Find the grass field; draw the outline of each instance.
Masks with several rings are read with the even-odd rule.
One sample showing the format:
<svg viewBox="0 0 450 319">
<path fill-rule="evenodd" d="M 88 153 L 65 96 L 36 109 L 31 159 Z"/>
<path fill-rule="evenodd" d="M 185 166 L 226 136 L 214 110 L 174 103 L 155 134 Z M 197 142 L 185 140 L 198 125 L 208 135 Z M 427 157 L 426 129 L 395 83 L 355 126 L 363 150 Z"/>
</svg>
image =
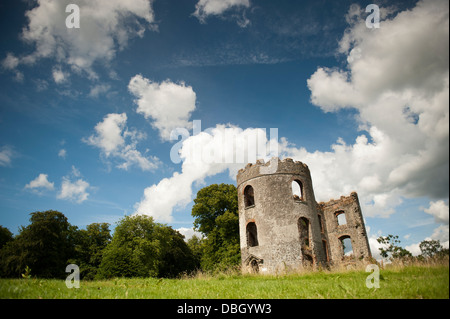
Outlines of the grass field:
<svg viewBox="0 0 450 319">
<path fill-rule="evenodd" d="M 362 270 L 332 272 L 328 271 L 276 276 L 228 274 L 210 275 L 201 274 L 190 278 L 174 279 L 137 278 L 131 279 L 120 278 L 103 281 L 81 281 L 79 289 L 68 289 L 63 280 L 25 279 L 0 279 L 0 298 L 33 298 L 40 299 L 103 298 L 112 299 L 116 298 L 187 299 L 234 299 L 263 298 L 267 299 L 302 298 L 348 299 L 359 298 L 449 298 L 449 265 L 439 266 L 411 266 L 380 270 L 380 288 L 366 288 L 366 279 L 369 274 Z"/>
</svg>

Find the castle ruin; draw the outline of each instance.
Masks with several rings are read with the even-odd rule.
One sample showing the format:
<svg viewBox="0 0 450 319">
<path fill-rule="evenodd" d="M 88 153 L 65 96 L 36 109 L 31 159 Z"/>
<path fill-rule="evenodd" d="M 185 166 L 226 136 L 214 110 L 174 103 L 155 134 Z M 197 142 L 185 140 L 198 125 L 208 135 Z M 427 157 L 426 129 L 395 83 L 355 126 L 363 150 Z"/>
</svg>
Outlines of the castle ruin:
<svg viewBox="0 0 450 319">
<path fill-rule="evenodd" d="M 274 273 L 320 266 L 324 267 L 363 260 L 371 257 L 367 235 L 357 193 L 353 192 L 348 196 L 343 196 L 339 199 L 316 203 L 309 167 L 305 164 L 288 158 L 282 160 L 277 159 L 276 172 L 270 172 L 267 168 L 272 162 L 257 161 L 256 164 L 249 164 L 238 172 L 237 179 L 241 255 L 243 270 L 248 272 Z"/>
</svg>

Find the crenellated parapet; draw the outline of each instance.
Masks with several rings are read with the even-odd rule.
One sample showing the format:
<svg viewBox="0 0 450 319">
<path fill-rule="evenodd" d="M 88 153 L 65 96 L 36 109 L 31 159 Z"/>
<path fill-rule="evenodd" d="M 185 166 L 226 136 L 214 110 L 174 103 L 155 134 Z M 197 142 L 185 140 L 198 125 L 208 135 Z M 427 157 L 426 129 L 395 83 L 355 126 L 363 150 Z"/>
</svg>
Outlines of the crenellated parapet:
<svg viewBox="0 0 450 319">
<path fill-rule="evenodd" d="M 301 175 L 310 177 L 310 173 L 309 169 L 307 165 L 299 161 L 295 161 L 291 158 L 286 158 L 282 160 L 278 158 L 272 158 L 271 160 L 266 162 L 262 159 L 257 160 L 255 164 L 249 163 L 244 168 L 239 170 L 237 176 L 237 185 L 239 186 L 243 182 L 263 175 L 278 174 L 282 174 Z"/>
</svg>

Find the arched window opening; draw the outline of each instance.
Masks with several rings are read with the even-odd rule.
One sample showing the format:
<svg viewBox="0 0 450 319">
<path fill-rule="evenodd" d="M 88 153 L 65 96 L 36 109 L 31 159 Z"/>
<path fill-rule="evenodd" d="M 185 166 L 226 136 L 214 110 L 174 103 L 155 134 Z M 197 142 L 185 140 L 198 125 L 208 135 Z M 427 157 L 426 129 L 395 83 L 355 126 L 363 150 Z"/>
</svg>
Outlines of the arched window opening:
<svg viewBox="0 0 450 319">
<path fill-rule="evenodd" d="M 353 255 L 353 251 L 352 244 L 350 236 L 343 236 L 339 238 L 341 242 L 342 248 L 343 256 L 349 256 Z"/>
<path fill-rule="evenodd" d="M 309 236 L 310 232 L 309 227 L 310 229 L 310 224 L 308 219 L 304 217 L 300 217 L 298 221 L 298 226 L 300 241 L 302 246 L 310 247 L 310 243 Z"/>
<path fill-rule="evenodd" d="M 292 192 L 294 200 L 302 201 L 304 200 L 303 193 L 303 186 L 300 180 L 293 180 L 291 184 Z"/>
<path fill-rule="evenodd" d="M 336 215 L 338 225 L 346 225 L 347 223 L 345 213 L 344 211 L 338 211 L 335 213 L 335 217 Z"/>
<path fill-rule="evenodd" d="M 244 192 L 244 197 L 245 207 L 255 206 L 254 195 L 254 191 L 252 186 L 249 185 L 245 187 Z"/>
<path fill-rule="evenodd" d="M 253 247 L 258 246 L 257 229 L 256 224 L 253 222 L 249 222 L 247 225 L 246 229 L 247 237 L 247 246 L 249 247 Z"/>
</svg>

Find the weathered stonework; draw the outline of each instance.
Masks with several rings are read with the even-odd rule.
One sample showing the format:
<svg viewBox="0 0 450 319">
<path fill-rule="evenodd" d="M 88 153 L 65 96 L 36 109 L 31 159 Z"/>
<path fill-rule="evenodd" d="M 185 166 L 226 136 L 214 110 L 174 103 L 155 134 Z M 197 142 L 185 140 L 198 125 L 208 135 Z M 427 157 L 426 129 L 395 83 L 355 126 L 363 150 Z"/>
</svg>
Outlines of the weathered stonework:
<svg viewBox="0 0 450 319">
<path fill-rule="evenodd" d="M 349 196 L 323 203 L 316 203 L 309 167 L 304 163 L 287 158 L 281 161 L 277 158 L 278 164 L 274 173 L 267 173 L 270 162 L 266 163 L 259 159 L 256 164 L 249 164 L 238 172 L 237 179 L 241 253 L 243 270 L 250 272 L 274 273 L 312 267 L 331 265 L 366 258 L 371 256 L 366 232 L 357 194 L 353 193 Z M 343 238 L 350 238 L 353 251 L 352 257 L 345 256 L 342 242 Z M 337 213 L 345 213 L 346 225 L 338 225 Z M 293 195 L 292 184 L 298 184 L 301 191 L 299 196 Z"/>
</svg>

